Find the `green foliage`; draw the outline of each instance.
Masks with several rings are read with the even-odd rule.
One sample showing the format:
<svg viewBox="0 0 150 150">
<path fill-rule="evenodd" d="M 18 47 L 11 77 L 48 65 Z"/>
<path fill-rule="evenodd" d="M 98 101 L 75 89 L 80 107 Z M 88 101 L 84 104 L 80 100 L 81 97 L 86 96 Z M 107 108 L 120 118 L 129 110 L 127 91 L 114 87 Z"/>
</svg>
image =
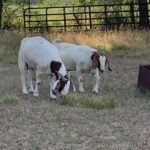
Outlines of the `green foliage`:
<svg viewBox="0 0 150 150">
<path fill-rule="evenodd" d="M 3 2 L 5 5 L 8 4 L 14 4 L 18 5 L 27 4 L 29 3 L 29 0 L 3 0 Z"/>
<path fill-rule="evenodd" d="M 4 4 L 2 16 L 2 27 L 6 29 L 14 28 L 23 27 L 23 9 L 29 7 L 29 0 L 4 0 Z M 102 0 L 96 1 L 98 0 L 61 0 L 63 1 L 57 0 L 34 0 L 30 0 L 31 4 L 31 7 L 36 7 L 43 6 L 41 7 L 48 6 L 57 6 L 74 5 L 91 5 L 108 4 L 116 4 L 116 3 L 120 4 L 128 2 L 129 4 L 130 0 L 112 0 L 106 1 Z M 111 19 L 106 21 L 111 22 L 116 22 L 121 24 L 121 23 L 126 21 L 125 19 L 115 20 L 114 20 Z M 83 16 L 84 18 L 84 15 L 80 14 L 80 15 L 78 14 L 77 18 L 82 19 Z M 113 15 L 119 16 L 121 15 L 117 12 L 112 14 L 110 15 Z M 114 7 L 111 9 L 115 10 L 118 10 L 119 7 Z M 58 17 L 55 16 L 56 18 L 52 18 L 52 19 L 56 19 Z M 101 14 L 96 14 L 97 16 L 97 17 Z M 57 10 L 58 13 L 61 10 Z M 77 12 L 81 11 L 79 10 L 75 11 Z M 96 21 L 96 23 L 100 21 L 101 20 Z M 43 25 L 43 23 L 40 23 L 40 25 Z M 53 24 L 58 24 L 57 22 Z M 41 13 L 40 11 L 37 13 Z M 38 18 L 35 19 L 38 20 Z M 99 22 L 102 23 L 104 22 Z M 100 15 L 99 17 L 101 17 Z M 82 22 L 81 23 L 82 25 Z"/>
<path fill-rule="evenodd" d="M 79 3 L 82 5 L 87 5 L 87 0 L 79 0 Z"/>
</svg>

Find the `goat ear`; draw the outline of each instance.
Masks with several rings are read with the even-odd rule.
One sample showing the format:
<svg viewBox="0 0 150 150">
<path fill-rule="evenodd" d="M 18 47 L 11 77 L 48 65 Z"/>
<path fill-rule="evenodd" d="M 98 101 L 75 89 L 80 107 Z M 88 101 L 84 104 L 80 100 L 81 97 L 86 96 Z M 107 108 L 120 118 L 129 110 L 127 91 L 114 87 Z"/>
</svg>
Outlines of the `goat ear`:
<svg viewBox="0 0 150 150">
<path fill-rule="evenodd" d="M 97 68 L 99 64 L 99 54 L 95 52 L 91 55 L 91 59 L 93 64 L 93 68 Z"/>
<path fill-rule="evenodd" d="M 62 64 L 59 62 L 55 61 L 51 61 L 50 64 L 50 68 L 52 73 L 57 73 L 59 70 Z"/>
<path fill-rule="evenodd" d="M 108 66 L 108 70 L 111 71 L 112 71 L 111 66 L 110 68 L 110 63 L 107 57 L 106 58 L 106 63 Z"/>
</svg>

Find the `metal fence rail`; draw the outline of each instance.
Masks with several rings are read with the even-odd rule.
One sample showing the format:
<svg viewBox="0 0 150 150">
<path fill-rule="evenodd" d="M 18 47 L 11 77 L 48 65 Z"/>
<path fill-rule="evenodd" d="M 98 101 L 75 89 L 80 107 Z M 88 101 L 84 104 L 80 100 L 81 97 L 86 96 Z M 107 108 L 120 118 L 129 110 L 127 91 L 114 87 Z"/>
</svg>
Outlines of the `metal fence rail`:
<svg viewBox="0 0 150 150">
<path fill-rule="evenodd" d="M 129 27 L 132 28 L 148 28 L 149 26 L 150 12 L 150 3 L 130 3 L 132 4 L 128 4 L 100 5 L 78 6 L 74 6 L 52 7 L 46 7 L 28 8 L 24 10 L 24 29 L 26 30 L 45 29 L 49 31 L 55 31 L 53 30 L 62 31 L 76 31 L 85 30 L 98 29 L 102 30 L 117 29 Z"/>
</svg>

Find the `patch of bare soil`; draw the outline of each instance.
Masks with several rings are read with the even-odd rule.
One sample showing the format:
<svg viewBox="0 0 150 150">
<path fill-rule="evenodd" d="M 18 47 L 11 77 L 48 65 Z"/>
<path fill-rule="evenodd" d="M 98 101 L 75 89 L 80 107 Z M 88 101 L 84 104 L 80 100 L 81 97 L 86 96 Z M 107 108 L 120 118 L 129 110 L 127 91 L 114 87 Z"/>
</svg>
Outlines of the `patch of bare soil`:
<svg viewBox="0 0 150 150">
<path fill-rule="evenodd" d="M 150 114 L 149 107 L 147 110 L 147 104 L 149 104 L 148 97 L 142 94 L 137 90 L 136 85 L 138 73 L 138 67 L 140 63 L 145 63 L 149 62 L 140 58 L 137 59 L 133 58 L 116 58 L 112 55 L 112 64 L 113 72 L 109 73 L 108 71 L 105 72 L 101 79 L 99 94 L 97 96 L 110 94 L 115 96 L 117 100 L 117 105 L 114 109 L 97 111 L 97 110 L 82 108 L 78 108 L 66 106 L 62 106 L 56 102 L 49 100 L 49 91 L 48 78 L 44 78 L 40 88 L 39 98 L 34 98 L 31 94 L 25 96 L 21 94 L 21 84 L 19 71 L 17 65 L 10 65 L 2 63 L 0 65 L 0 149 L 3 150 L 66 150 L 102 150 L 100 149 L 109 150 L 122 150 L 137 149 L 142 150 L 150 149 Z M 3 98 L 8 95 L 16 96 L 17 103 L 8 105 L 3 103 Z M 91 85 L 93 83 L 85 83 L 86 92 L 85 94 L 92 90 Z"/>
</svg>

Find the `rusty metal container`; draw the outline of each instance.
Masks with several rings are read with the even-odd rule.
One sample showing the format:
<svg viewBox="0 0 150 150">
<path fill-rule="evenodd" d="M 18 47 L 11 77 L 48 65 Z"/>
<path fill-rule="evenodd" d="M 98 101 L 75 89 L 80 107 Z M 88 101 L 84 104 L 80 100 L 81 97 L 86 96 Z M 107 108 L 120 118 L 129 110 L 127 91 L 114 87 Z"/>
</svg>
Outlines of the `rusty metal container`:
<svg viewBox="0 0 150 150">
<path fill-rule="evenodd" d="M 142 88 L 146 89 L 149 89 L 150 91 L 150 65 L 140 65 L 139 68 L 138 82 L 137 85 L 138 87 L 144 89 Z"/>
</svg>

